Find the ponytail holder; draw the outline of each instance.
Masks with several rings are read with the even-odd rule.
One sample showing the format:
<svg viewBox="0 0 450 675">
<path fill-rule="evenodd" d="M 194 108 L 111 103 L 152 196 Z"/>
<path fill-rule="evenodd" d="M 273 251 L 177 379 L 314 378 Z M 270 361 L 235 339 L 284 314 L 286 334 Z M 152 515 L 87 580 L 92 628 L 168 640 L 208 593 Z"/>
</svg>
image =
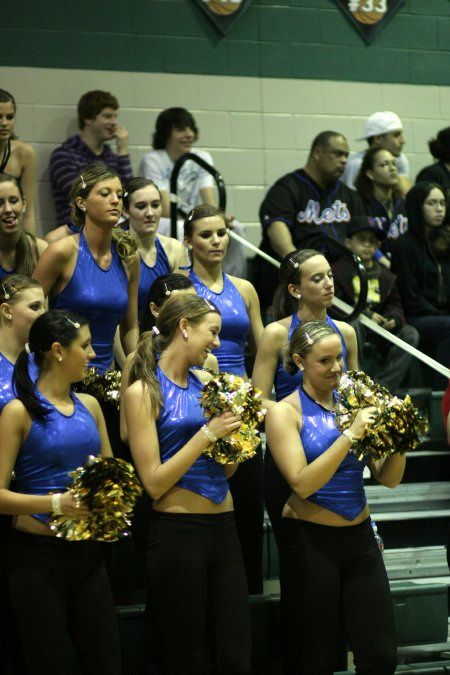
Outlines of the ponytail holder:
<svg viewBox="0 0 450 675">
<path fill-rule="evenodd" d="M 152 333 L 156 336 L 160 334 L 160 332 L 156 325 L 152 327 Z"/>
<path fill-rule="evenodd" d="M 30 347 L 28 342 L 26 342 L 24 348 L 27 354 L 30 354 L 31 352 Z"/>
</svg>

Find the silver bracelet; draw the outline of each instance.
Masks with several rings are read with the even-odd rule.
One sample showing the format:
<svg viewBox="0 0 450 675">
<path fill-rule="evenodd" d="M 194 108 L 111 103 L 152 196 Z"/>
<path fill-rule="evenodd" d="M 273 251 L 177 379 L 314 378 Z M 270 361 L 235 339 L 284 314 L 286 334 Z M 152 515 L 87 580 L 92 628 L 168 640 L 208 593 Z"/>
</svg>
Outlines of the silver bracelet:
<svg viewBox="0 0 450 675">
<path fill-rule="evenodd" d="M 61 499 L 62 493 L 56 493 L 51 495 L 51 505 L 53 514 L 58 516 L 63 515 L 62 509 L 61 506 Z"/>
<path fill-rule="evenodd" d="M 356 438 L 348 428 L 342 431 L 342 435 L 343 435 L 349 440 L 351 445 L 352 445 L 360 439 Z"/>
<path fill-rule="evenodd" d="M 209 428 L 205 423 L 200 429 L 211 443 L 215 443 L 218 439 L 215 435 Z"/>
</svg>

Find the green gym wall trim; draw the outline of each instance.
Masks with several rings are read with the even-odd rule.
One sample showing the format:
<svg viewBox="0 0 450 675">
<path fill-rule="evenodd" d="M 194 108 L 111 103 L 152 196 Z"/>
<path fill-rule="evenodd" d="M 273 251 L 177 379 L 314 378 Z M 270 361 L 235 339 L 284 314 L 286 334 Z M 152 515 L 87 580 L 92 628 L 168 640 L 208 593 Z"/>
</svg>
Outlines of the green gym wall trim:
<svg viewBox="0 0 450 675">
<path fill-rule="evenodd" d="M 226 36 L 221 35 L 200 7 L 192 0 L 21 0 L 6 3 L 2 10 L 2 39 L 0 47 L 0 65 L 9 66 L 219 75 L 450 85 L 450 0 L 406 0 L 386 26 L 368 46 L 333 0 L 254 0 Z"/>
</svg>

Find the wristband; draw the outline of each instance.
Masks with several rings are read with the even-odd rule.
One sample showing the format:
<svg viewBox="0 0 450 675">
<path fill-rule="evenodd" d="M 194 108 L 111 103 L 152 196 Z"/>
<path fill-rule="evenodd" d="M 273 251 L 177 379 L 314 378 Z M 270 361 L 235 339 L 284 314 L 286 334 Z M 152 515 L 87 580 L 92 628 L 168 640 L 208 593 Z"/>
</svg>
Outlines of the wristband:
<svg viewBox="0 0 450 675">
<path fill-rule="evenodd" d="M 349 440 L 351 445 L 360 440 L 361 439 L 356 438 L 348 428 L 342 431 L 342 435 L 343 435 Z"/>
<path fill-rule="evenodd" d="M 63 515 L 62 509 L 61 506 L 61 499 L 62 493 L 56 493 L 51 495 L 51 505 L 53 514 L 59 516 Z"/>
<path fill-rule="evenodd" d="M 211 443 L 215 443 L 218 439 L 215 435 L 209 428 L 205 423 L 200 429 Z"/>
</svg>

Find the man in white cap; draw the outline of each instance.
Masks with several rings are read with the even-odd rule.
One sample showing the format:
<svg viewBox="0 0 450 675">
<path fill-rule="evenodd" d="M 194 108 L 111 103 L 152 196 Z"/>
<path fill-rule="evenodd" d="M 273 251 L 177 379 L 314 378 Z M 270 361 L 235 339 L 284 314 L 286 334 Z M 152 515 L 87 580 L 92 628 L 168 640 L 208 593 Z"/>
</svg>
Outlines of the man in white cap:
<svg viewBox="0 0 450 675">
<path fill-rule="evenodd" d="M 382 112 L 377 112 L 368 117 L 365 123 L 364 132 L 364 137 L 358 140 L 367 140 L 369 147 L 377 146 L 392 153 L 396 159 L 396 165 L 400 180 L 399 186 L 404 196 L 411 186 L 409 175 L 409 163 L 407 157 L 401 152 L 405 141 L 403 134 L 403 126 L 401 120 L 395 113 L 388 111 Z M 362 162 L 365 152 L 364 150 L 352 155 L 348 161 L 343 175 L 341 179 L 345 184 L 354 189 L 354 184 Z"/>
</svg>

